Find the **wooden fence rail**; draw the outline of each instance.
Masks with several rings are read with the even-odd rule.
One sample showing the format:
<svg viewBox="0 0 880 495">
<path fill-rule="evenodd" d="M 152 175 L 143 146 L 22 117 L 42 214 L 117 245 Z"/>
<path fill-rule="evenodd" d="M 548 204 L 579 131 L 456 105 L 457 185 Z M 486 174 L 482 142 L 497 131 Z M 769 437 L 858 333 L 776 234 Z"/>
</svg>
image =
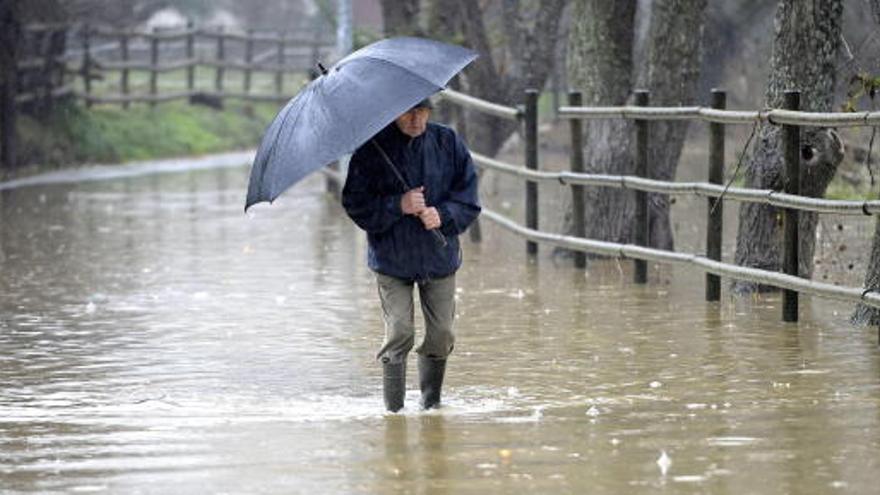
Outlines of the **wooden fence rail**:
<svg viewBox="0 0 880 495">
<path fill-rule="evenodd" d="M 284 87 L 285 77 L 292 74 L 306 75 L 319 57 L 330 55 L 334 40 L 323 39 L 314 32 L 228 32 L 220 28 L 198 27 L 190 22 L 184 29 L 150 31 L 58 23 L 21 26 L 21 36 L 5 32 L 3 38 L 13 40 L 14 77 L 10 77 L 0 90 L 0 168 L 13 168 L 16 163 L 15 123 L 17 113 L 24 104 L 32 114 L 34 107 L 47 116 L 56 99 L 73 97 L 88 106 L 96 104 L 112 104 L 127 107 L 134 103 L 156 104 L 178 100 L 206 102 L 227 99 L 282 103 L 292 96 Z M 162 88 L 160 81 L 167 73 L 185 71 L 186 90 Z M 273 74 L 274 86 L 262 91 L 254 91 L 253 76 L 256 72 Z M 211 70 L 215 76 L 211 88 L 197 87 L 196 70 Z M 147 72 L 146 91 L 132 91 L 132 71 Z M 242 82 L 239 89 L 231 90 L 226 81 L 230 71 L 242 72 Z M 118 90 L 113 94 L 102 88 L 98 80 L 111 81 L 118 75 Z M 20 53 L 22 47 L 28 47 L 29 51 Z"/>
<path fill-rule="evenodd" d="M 569 93 L 570 105 L 558 109 L 558 116 L 570 120 L 572 139 L 571 172 L 549 172 L 537 170 L 536 166 L 517 166 L 475 153 L 473 157 L 478 166 L 518 177 L 530 184 L 540 181 L 553 182 L 572 187 L 572 205 L 583 205 L 582 187 L 586 185 L 632 189 L 640 193 L 687 194 L 707 197 L 707 239 L 705 256 L 647 248 L 648 228 L 643 195 L 637 205 L 635 245 L 625 245 L 583 238 L 583 229 L 576 229 L 576 237 L 543 232 L 537 228 L 537 198 L 527 193 L 526 225 L 522 226 L 489 209 L 484 209 L 484 217 L 527 239 L 527 253 L 533 254 L 532 243 L 543 242 L 577 251 L 631 259 L 636 262 L 635 281 L 643 284 L 646 280 L 644 262 L 687 263 L 706 271 L 706 301 L 720 299 L 720 275 L 783 289 L 783 321 L 798 321 L 798 292 L 880 307 L 880 295 L 864 288 L 842 287 L 812 281 L 798 277 L 798 211 L 868 215 L 880 215 L 880 201 L 841 201 L 800 196 L 798 186 L 800 179 L 800 126 L 872 126 L 880 124 L 880 112 L 824 113 L 798 111 L 799 92 L 786 92 L 786 108 L 757 111 L 726 111 L 726 96 L 723 91 L 713 90 L 711 107 L 647 107 L 648 92 L 636 92 L 636 104 L 618 107 L 582 107 L 579 92 Z M 721 211 L 724 198 L 773 205 L 784 209 L 783 273 L 721 263 Z M 783 126 L 785 176 L 785 192 L 723 186 L 724 124 L 750 124 L 764 123 Z M 671 182 L 647 178 L 649 130 L 649 120 L 701 120 L 709 123 L 709 182 Z M 623 118 L 636 120 L 636 176 L 593 174 L 584 173 L 581 120 Z M 538 118 L 527 109 L 534 95 L 526 92 L 524 111 L 488 102 L 447 89 L 441 92 L 441 97 L 456 104 L 506 118 L 524 120 L 527 161 L 536 162 L 536 158 L 530 158 L 529 150 L 537 149 L 537 137 L 528 131 Z M 576 267 L 586 266 L 583 258 L 575 257 Z"/>
<path fill-rule="evenodd" d="M 172 32 L 125 30 L 86 27 L 82 36 L 83 40 L 81 69 L 84 80 L 84 92 L 76 95 L 89 103 L 119 103 L 125 105 L 135 102 L 147 102 L 151 104 L 199 95 L 217 98 L 232 98 L 259 101 L 283 101 L 293 96 L 284 92 L 284 78 L 286 74 L 307 72 L 314 62 L 292 65 L 287 62 L 287 46 L 294 43 L 309 47 L 312 59 L 328 52 L 331 46 L 329 42 L 281 33 L 261 33 L 251 30 L 244 32 L 228 32 L 221 28 L 211 29 L 197 28 L 191 24 L 185 29 Z M 93 72 L 105 73 L 109 71 L 120 71 L 121 95 L 94 94 L 89 75 Z M 120 40 L 120 60 L 111 60 L 106 53 L 98 60 L 90 48 L 91 39 L 96 35 Z M 180 70 L 186 70 L 187 91 L 160 94 L 159 75 Z M 149 72 L 149 95 L 131 95 L 128 79 L 132 69 Z M 253 93 L 252 75 L 259 72 L 275 74 L 274 94 Z M 198 68 L 214 70 L 214 83 L 211 91 L 195 89 L 195 72 Z M 170 42 L 183 42 L 184 58 L 163 61 L 161 45 Z M 131 39 L 145 40 L 149 45 L 149 59 L 133 60 L 129 48 Z M 242 72 L 242 86 L 240 91 L 229 91 L 226 86 L 227 70 Z M 273 48 L 255 56 L 256 43 L 275 44 Z M 242 49 L 240 56 L 232 57 L 230 43 L 238 43 Z M 266 62 L 267 57 L 275 55 L 275 62 Z"/>
</svg>

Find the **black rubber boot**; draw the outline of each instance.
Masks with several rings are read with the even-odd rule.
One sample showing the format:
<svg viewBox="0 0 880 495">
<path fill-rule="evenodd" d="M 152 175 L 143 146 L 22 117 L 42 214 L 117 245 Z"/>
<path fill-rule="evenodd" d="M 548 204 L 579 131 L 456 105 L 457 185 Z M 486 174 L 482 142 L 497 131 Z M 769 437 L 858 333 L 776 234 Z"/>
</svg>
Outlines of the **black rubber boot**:
<svg viewBox="0 0 880 495">
<path fill-rule="evenodd" d="M 405 390 L 405 379 L 406 363 L 404 362 L 392 364 L 388 363 L 383 363 L 383 386 L 385 407 L 389 411 L 396 412 L 403 408 L 404 404 Z"/>
<path fill-rule="evenodd" d="M 441 392 L 446 364 L 446 359 L 433 359 L 420 355 L 418 355 L 418 362 L 421 396 L 421 404 L 424 409 L 440 408 Z"/>
</svg>

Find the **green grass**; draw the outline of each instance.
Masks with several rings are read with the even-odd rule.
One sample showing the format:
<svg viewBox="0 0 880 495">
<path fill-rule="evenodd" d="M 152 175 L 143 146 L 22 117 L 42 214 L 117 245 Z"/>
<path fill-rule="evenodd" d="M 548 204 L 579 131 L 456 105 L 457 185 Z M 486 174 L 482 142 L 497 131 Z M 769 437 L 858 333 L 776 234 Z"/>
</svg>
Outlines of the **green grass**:
<svg viewBox="0 0 880 495">
<path fill-rule="evenodd" d="M 42 169 L 85 163 L 110 163 L 188 155 L 197 155 L 230 150 L 256 147 L 264 130 L 280 107 L 273 103 L 250 103 L 226 100 L 223 111 L 181 102 L 160 104 L 152 108 L 145 104 L 132 105 L 129 109 L 108 105 L 96 106 L 88 109 L 77 103 L 60 104 L 47 122 L 40 122 L 23 114 L 19 119 L 19 160 L 31 168 Z"/>
</svg>

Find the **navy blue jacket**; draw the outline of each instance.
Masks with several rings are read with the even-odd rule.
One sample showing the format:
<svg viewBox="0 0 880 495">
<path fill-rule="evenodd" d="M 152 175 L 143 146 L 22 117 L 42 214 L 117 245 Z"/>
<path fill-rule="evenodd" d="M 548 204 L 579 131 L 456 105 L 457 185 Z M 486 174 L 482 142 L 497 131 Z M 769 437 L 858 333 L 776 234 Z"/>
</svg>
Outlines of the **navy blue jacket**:
<svg viewBox="0 0 880 495">
<path fill-rule="evenodd" d="M 451 128 L 429 122 L 423 135 L 413 138 L 403 133 L 393 122 L 374 137 L 413 189 L 423 185 L 426 205 L 436 207 L 441 219 L 440 231 L 446 236 L 448 243 L 444 248 L 416 216 L 403 214 L 400 204 L 405 188 L 369 140 L 352 155 L 341 202 L 351 219 L 368 234 L 368 265 L 374 271 L 402 279 L 415 281 L 443 277 L 455 272 L 461 263 L 458 235 L 464 231 L 480 212 L 477 178 L 469 151 Z"/>
</svg>

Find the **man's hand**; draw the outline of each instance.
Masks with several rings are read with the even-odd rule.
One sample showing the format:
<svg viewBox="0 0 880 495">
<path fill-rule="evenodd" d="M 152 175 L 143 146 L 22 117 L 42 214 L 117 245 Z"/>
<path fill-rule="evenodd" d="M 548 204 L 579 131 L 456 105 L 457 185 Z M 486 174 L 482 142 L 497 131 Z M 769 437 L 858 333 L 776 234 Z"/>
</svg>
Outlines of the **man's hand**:
<svg viewBox="0 0 880 495">
<path fill-rule="evenodd" d="M 419 215 L 419 217 L 423 223 L 426 230 L 431 230 L 436 229 L 440 227 L 442 223 L 440 217 L 438 210 L 434 207 L 426 207 Z"/>
<path fill-rule="evenodd" d="M 423 192 L 424 186 L 412 189 L 407 192 L 401 197 L 400 206 L 404 214 L 420 215 L 425 209 L 425 201 Z"/>
</svg>

